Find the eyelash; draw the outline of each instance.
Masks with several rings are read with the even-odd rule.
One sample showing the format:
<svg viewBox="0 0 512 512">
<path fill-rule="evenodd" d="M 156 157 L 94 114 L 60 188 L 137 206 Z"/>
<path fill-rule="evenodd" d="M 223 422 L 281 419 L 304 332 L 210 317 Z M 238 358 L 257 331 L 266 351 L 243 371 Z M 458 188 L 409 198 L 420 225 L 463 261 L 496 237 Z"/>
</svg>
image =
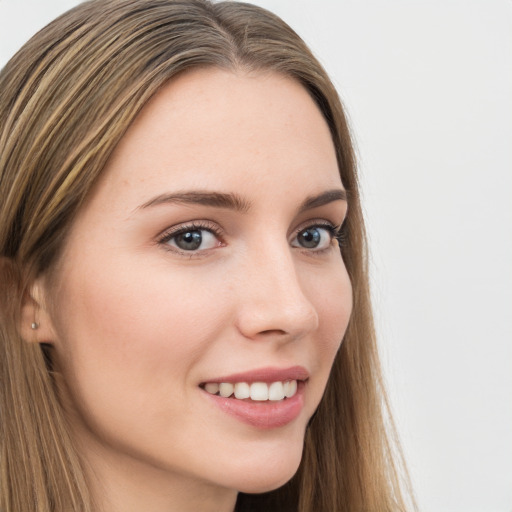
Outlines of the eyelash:
<svg viewBox="0 0 512 512">
<path fill-rule="evenodd" d="M 300 229 L 296 232 L 296 236 L 301 232 L 307 229 L 314 228 L 322 228 L 327 230 L 331 236 L 331 240 L 337 240 L 338 244 L 340 248 L 345 246 L 346 238 L 345 228 L 345 224 L 343 222 L 341 225 L 335 226 L 330 223 L 315 223 L 317 224 L 310 225 Z"/>
<path fill-rule="evenodd" d="M 191 223 L 174 227 L 164 232 L 158 239 L 158 243 L 164 246 L 167 250 L 188 256 L 188 257 L 197 256 L 200 251 L 185 251 L 178 248 L 169 246 L 168 242 L 179 235 L 187 232 L 198 231 L 208 231 L 221 241 L 221 245 L 223 245 L 223 232 L 215 223 L 208 221 L 196 221 Z"/>
<path fill-rule="evenodd" d="M 193 223 L 178 226 L 166 231 L 158 238 L 157 242 L 167 250 L 189 257 L 196 257 L 208 250 L 196 251 L 187 251 L 174 247 L 169 246 L 168 242 L 179 235 L 188 232 L 205 230 L 213 234 L 220 242 L 220 246 L 224 245 L 223 238 L 224 232 L 215 223 L 208 221 L 198 221 Z M 324 229 L 328 232 L 332 240 L 337 240 L 340 249 L 345 246 L 346 238 L 345 234 L 344 223 L 340 226 L 336 226 L 328 222 L 315 222 L 299 227 L 294 233 L 294 239 L 302 232 L 309 229 L 319 228 Z M 329 246 L 323 249 L 316 250 L 303 247 L 302 250 L 308 253 L 319 255 L 331 248 L 330 244 Z"/>
<path fill-rule="evenodd" d="M 306 230 L 314 228 L 321 228 L 326 230 L 330 234 L 331 240 L 336 240 L 341 251 L 346 245 L 346 236 L 345 225 L 344 221 L 341 225 L 335 226 L 334 224 L 327 222 L 314 222 L 313 224 L 309 224 L 301 227 L 295 231 L 295 238 L 300 233 Z M 323 249 L 318 250 L 303 248 L 303 250 L 316 255 L 320 255 L 331 248 L 331 244 L 329 246 Z"/>
</svg>

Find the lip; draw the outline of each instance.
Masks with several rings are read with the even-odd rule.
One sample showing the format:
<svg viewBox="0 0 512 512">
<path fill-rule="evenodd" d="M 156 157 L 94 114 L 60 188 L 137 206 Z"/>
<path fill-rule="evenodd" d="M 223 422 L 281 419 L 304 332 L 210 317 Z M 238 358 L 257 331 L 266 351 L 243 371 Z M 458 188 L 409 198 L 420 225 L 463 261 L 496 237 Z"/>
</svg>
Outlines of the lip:
<svg viewBox="0 0 512 512">
<path fill-rule="evenodd" d="M 218 383 L 225 382 L 233 383 L 242 382 L 262 382 L 269 383 L 278 381 L 297 380 L 297 391 L 294 396 L 277 402 L 267 401 L 258 402 L 233 398 L 227 398 L 211 394 L 202 389 L 201 390 L 206 398 L 225 413 L 250 426 L 265 430 L 282 427 L 290 423 L 299 415 L 303 408 L 306 383 L 310 373 L 301 365 L 282 369 L 271 367 L 258 369 L 246 372 L 228 375 L 205 381 Z"/>
<path fill-rule="evenodd" d="M 309 378 L 309 373 L 303 366 L 293 366 L 286 368 L 266 367 L 244 372 L 217 377 L 204 381 L 203 384 L 210 382 L 221 383 L 229 383 L 246 382 L 250 383 L 257 382 L 263 382 L 268 383 L 291 380 L 304 381 Z"/>
</svg>

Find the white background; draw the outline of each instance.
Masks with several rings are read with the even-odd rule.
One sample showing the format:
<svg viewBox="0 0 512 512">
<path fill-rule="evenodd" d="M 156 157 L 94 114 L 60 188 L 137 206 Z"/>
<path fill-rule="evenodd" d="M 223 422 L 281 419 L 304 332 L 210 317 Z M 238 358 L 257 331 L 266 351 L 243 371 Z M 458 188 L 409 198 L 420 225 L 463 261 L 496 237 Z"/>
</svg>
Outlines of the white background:
<svg viewBox="0 0 512 512">
<path fill-rule="evenodd" d="M 333 78 L 346 105 L 356 140 L 372 253 L 373 290 L 382 355 L 392 402 L 422 512 L 512 512 L 512 23 L 511 0 L 259 0 L 255 2 L 279 14 L 305 38 Z M 79 2 L 67 0 L 0 0 L 0 67 L 29 36 L 62 11 Z"/>
</svg>

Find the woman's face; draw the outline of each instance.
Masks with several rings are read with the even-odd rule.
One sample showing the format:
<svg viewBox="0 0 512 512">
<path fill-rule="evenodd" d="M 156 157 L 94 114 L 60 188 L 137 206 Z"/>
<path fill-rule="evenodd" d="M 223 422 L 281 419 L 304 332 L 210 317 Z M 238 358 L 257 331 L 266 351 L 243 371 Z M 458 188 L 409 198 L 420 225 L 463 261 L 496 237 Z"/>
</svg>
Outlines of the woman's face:
<svg viewBox="0 0 512 512">
<path fill-rule="evenodd" d="M 275 74 L 239 74 L 213 69 L 189 72 L 172 81 L 145 107 L 117 147 L 93 193 L 75 221 L 57 269 L 57 284 L 52 289 L 49 340 L 55 347 L 71 421 L 82 450 L 96 472 L 148 475 L 248 492 L 262 492 L 282 485 L 296 472 L 301 456 L 305 429 L 320 400 L 351 313 L 351 286 L 334 233 L 342 223 L 347 209 L 330 132 L 316 105 L 299 83 Z"/>
</svg>

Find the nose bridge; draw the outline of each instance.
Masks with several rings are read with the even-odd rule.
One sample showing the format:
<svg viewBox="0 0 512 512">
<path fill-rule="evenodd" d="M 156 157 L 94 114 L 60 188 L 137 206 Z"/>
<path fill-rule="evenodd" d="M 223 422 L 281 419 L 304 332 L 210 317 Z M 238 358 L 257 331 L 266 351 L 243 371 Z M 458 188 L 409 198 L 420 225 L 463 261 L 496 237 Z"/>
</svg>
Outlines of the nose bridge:
<svg viewBox="0 0 512 512">
<path fill-rule="evenodd" d="M 300 337 L 316 329 L 318 325 L 318 318 L 317 311 L 305 292 L 299 278 L 292 250 L 286 241 L 280 244 L 270 244 L 250 252 L 249 256 L 245 260 L 245 269 L 242 285 L 243 289 L 238 318 L 239 328 L 244 335 L 251 338 L 263 335 L 278 334 L 293 338 Z"/>
</svg>

